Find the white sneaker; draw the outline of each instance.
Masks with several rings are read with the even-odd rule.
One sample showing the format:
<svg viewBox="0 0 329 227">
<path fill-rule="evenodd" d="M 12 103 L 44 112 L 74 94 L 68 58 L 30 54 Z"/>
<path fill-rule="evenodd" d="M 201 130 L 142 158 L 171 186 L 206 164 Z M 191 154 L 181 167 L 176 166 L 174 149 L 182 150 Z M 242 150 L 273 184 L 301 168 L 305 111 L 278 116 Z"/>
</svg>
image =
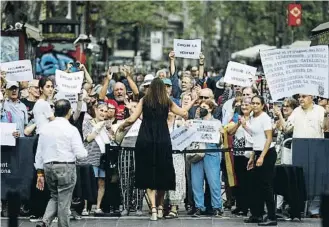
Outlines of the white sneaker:
<svg viewBox="0 0 329 227">
<path fill-rule="evenodd" d="M 83 209 L 82 213 L 80 214 L 83 216 L 89 216 L 89 211 L 88 213 L 87 209 Z"/>
<path fill-rule="evenodd" d="M 103 211 L 100 209 L 96 209 L 95 212 L 95 214 L 103 214 Z"/>
<path fill-rule="evenodd" d="M 56 217 L 53 219 L 53 223 L 58 223 L 58 217 Z"/>
</svg>

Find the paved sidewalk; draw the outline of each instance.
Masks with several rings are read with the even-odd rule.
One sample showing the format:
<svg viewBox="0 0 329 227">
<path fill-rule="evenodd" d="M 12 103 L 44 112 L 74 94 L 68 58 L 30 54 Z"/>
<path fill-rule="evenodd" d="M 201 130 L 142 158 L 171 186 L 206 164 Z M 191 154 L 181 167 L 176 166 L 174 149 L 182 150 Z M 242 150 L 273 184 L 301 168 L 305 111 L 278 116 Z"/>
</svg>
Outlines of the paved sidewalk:
<svg viewBox="0 0 329 227">
<path fill-rule="evenodd" d="M 252 224 L 244 224 L 242 218 L 218 218 L 206 217 L 196 218 L 186 217 L 182 216 L 177 219 L 169 220 L 149 221 L 149 218 L 145 216 L 141 217 L 123 217 L 119 218 L 97 217 L 88 217 L 78 221 L 71 221 L 71 227 L 138 227 L 245 227 L 249 226 L 252 227 L 258 225 Z M 321 227 L 321 223 L 320 220 L 310 219 L 303 219 L 301 222 L 297 220 L 288 222 L 283 221 L 278 223 L 278 226 L 287 227 Z M 37 224 L 31 222 L 26 218 L 21 218 L 19 221 L 19 227 L 33 227 Z M 1 227 L 8 227 L 8 218 L 1 218 Z M 57 227 L 56 223 L 51 226 L 53 227 Z"/>
</svg>

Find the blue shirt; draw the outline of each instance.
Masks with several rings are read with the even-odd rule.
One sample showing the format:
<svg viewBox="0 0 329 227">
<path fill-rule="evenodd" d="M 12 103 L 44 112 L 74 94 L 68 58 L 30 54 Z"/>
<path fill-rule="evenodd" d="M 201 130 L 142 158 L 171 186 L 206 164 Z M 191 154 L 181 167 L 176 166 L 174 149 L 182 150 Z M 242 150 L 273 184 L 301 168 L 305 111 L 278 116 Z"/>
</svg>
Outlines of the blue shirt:
<svg viewBox="0 0 329 227">
<path fill-rule="evenodd" d="M 26 124 L 27 126 L 28 122 L 28 114 L 26 106 L 19 99 L 15 102 L 9 99 L 6 99 L 3 106 L 3 111 L 1 115 L 1 122 L 10 123 L 16 123 L 17 130 L 19 131 L 20 135 L 20 137 L 24 137 L 24 129 Z"/>
</svg>

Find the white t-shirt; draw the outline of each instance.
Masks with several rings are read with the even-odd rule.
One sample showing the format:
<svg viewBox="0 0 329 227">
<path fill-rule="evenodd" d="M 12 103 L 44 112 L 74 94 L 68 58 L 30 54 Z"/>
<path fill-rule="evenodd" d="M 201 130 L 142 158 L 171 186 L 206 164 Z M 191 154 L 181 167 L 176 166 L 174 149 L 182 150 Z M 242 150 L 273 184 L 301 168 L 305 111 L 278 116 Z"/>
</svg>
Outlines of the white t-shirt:
<svg viewBox="0 0 329 227">
<path fill-rule="evenodd" d="M 252 135 L 253 146 L 253 150 L 259 151 L 263 151 L 265 143 L 266 143 L 266 138 L 265 131 L 270 130 L 272 130 L 272 124 L 271 119 L 268 115 L 268 114 L 264 112 L 257 117 L 251 117 L 250 122 L 250 128 Z"/>
<path fill-rule="evenodd" d="M 50 103 L 42 99 L 39 99 L 35 104 L 32 112 L 33 112 L 34 117 L 36 125 L 36 132 L 38 135 L 42 127 L 43 126 L 50 121 L 49 119 L 52 115 L 53 117 L 53 111 L 51 108 Z"/>
</svg>

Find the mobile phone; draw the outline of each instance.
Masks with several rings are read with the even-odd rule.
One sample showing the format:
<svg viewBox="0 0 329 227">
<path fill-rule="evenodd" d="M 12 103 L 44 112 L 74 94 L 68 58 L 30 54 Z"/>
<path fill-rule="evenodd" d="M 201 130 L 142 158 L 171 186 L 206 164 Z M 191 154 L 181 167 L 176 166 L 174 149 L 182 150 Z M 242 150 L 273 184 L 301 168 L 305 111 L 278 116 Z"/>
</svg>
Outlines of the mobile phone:
<svg viewBox="0 0 329 227">
<path fill-rule="evenodd" d="M 117 66 L 111 66 L 110 69 L 111 67 L 111 72 L 116 73 L 120 72 L 119 71 L 119 67 Z"/>
</svg>

